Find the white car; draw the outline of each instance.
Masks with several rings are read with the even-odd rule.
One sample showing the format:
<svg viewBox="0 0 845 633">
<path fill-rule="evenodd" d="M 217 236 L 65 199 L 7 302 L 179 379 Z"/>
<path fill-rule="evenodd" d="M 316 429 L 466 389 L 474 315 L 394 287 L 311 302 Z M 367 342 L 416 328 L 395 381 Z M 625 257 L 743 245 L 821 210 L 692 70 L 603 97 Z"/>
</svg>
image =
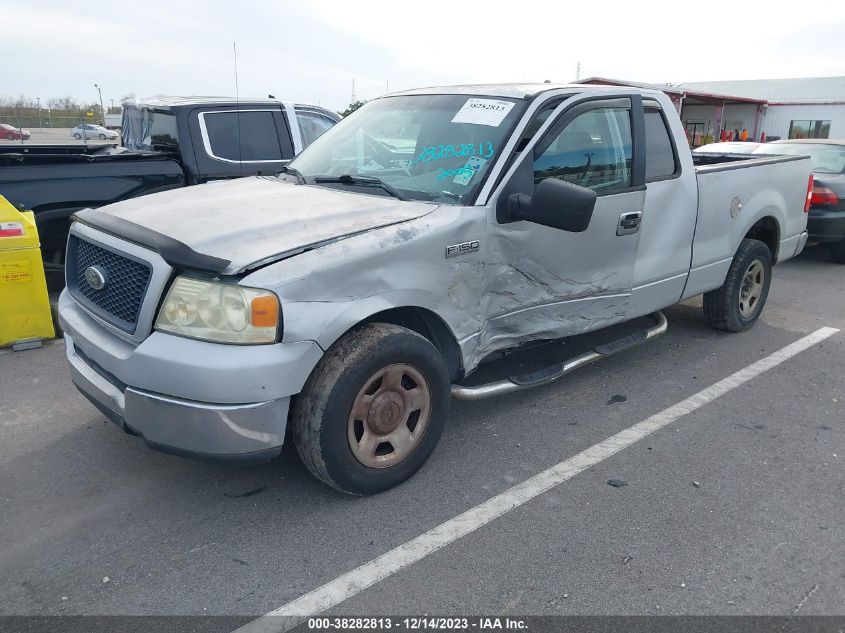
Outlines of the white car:
<svg viewBox="0 0 845 633">
<path fill-rule="evenodd" d="M 85 138 L 86 139 L 115 140 L 119 136 L 116 132 L 95 124 L 81 124 L 71 130 L 71 136 L 77 140 Z"/>
</svg>

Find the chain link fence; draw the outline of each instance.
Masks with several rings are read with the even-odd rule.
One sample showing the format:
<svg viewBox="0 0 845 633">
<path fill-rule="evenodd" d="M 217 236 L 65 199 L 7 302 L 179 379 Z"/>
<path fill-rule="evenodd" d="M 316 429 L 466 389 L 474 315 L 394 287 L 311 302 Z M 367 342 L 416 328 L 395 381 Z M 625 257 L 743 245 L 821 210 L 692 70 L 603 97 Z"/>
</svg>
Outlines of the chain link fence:
<svg viewBox="0 0 845 633">
<path fill-rule="evenodd" d="M 14 127 L 28 129 L 73 128 L 83 123 L 97 124 L 102 125 L 102 119 L 96 116 L 93 117 L 68 115 L 54 115 L 50 116 L 47 112 L 43 112 L 40 119 L 36 116 L 24 116 L 18 117 L 0 113 L 0 123 L 5 123 Z"/>
</svg>

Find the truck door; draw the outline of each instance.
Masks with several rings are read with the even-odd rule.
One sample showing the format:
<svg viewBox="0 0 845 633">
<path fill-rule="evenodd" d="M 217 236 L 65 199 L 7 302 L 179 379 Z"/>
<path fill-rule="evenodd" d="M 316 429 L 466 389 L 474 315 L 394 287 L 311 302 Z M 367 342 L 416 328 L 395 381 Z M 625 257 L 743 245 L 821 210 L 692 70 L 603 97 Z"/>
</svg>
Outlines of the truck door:
<svg viewBox="0 0 845 633">
<path fill-rule="evenodd" d="M 637 317 L 673 304 L 681 299 L 689 272 L 698 205 L 698 189 L 689 151 L 685 149 L 685 156 L 681 157 L 674 139 L 681 139 L 682 128 L 674 112 L 665 112 L 657 100 L 645 99 L 643 103 L 646 154 L 645 179 L 647 190 L 644 206 L 639 248 L 635 264 L 630 317 Z M 673 131 L 670 121 L 678 127 Z"/>
<path fill-rule="evenodd" d="M 637 152 L 642 136 L 642 108 L 639 94 L 623 98 L 585 99 L 559 112 L 532 147 L 530 143 L 496 200 L 496 218 L 489 228 L 489 244 L 482 309 L 484 324 L 479 341 L 478 355 L 530 339 L 563 337 L 603 327 L 628 319 L 634 269 L 644 197 L 642 157 Z M 512 221 L 507 211 L 507 198 L 514 193 L 532 194 L 536 185 L 546 178 L 554 178 L 594 190 L 598 196 L 589 226 L 582 232 L 570 232 L 526 221 Z"/>
</svg>

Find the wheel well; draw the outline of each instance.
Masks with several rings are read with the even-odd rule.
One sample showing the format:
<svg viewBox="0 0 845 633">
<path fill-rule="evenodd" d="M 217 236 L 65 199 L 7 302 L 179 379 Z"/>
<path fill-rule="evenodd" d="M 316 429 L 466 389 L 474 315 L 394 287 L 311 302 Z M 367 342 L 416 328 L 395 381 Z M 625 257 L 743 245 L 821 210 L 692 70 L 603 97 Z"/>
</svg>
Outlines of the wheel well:
<svg viewBox="0 0 845 633">
<path fill-rule="evenodd" d="M 455 382 L 463 378 L 463 368 L 460 348 L 453 334 L 442 318 L 428 309 L 417 307 L 399 307 L 376 313 L 365 319 L 364 323 L 388 323 L 407 328 L 423 336 L 431 342 L 443 356 L 447 364 L 451 380 Z"/>
<path fill-rule="evenodd" d="M 777 261 L 780 238 L 780 229 L 777 220 L 769 215 L 757 221 L 749 230 L 744 237 L 761 241 L 767 245 L 772 255 L 773 264 Z"/>
</svg>

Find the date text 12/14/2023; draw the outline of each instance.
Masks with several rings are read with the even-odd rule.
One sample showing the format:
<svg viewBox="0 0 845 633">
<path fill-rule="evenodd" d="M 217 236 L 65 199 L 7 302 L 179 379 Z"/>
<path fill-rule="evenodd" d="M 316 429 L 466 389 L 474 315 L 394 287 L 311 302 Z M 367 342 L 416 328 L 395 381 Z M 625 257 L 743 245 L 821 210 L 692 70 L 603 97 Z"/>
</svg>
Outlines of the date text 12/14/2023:
<svg viewBox="0 0 845 633">
<path fill-rule="evenodd" d="M 367 630 L 408 630 L 412 631 L 421 630 L 444 631 L 469 631 L 528 630 L 527 622 L 523 619 L 519 618 L 488 616 L 463 617 L 421 616 L 397 617 L 323 617 L 309 618 L 307 623 L 308 631 Z"/>
</svg>

